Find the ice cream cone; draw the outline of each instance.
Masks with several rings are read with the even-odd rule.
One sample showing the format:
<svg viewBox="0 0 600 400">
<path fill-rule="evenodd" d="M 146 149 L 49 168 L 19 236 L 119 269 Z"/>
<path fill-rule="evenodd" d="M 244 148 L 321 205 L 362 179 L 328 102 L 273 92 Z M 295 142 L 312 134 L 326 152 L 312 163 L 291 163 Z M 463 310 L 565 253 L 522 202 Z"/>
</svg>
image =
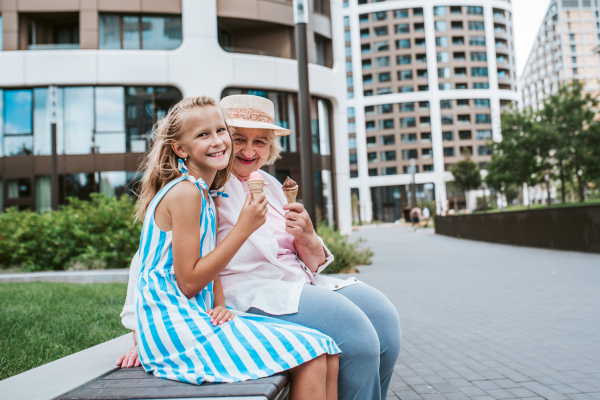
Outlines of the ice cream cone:
<svg viewBox="0 0 600 400">
<path fill-rule="evenodd" d="M 298 191 L 298 187 L 294 187 L 296 188 L 288 189 L 284 189 L 283 191 L 288 203 L 288 204 L 293 203 L 297 200 L 296 199 Z"/>
<path fill-rule="evenodd" d="M 264 184 L 265 184 L 264 180 L 248 180 L 247 182 L 249 190 L 252 194 L 253 199 L 256 199 L 256 195 L 257 196 L 261 193 L 263 193 Z"/>
</svg>

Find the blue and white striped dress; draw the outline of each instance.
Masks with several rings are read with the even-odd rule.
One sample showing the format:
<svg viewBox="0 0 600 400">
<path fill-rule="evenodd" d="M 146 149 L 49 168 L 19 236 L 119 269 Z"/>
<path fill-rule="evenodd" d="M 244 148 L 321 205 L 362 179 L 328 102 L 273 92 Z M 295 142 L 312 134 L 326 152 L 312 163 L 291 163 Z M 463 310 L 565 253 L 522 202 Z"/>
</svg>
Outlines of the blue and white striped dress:
<svg viewBox="0 0 600 400">
<path fill-rule="evenodd" d="M 142 265 L 137 286 L 136 303 L 138 327 L 136 331 L 139 357 L 145 370 L 159 377 L 200 385 L 204 382 L 236 382 L 266 377 L 297 366 L 323 354 L 337 354 L 341 352 L 333 339 L 315 330 L 277 319 L 243 313 L 223 325 L 213 326 L 207 313 L 213 306 L 213 281 L 193 298 L 189 299 L 182 293 L 177 284 L 173 265 L 172 246 L 172 232 L 161 231 L 155 223 L 154 214 L 157 206 L 166 193 L 175 185 L 186 179 L 194 182 L 199 189 L 207 187 L 204 181 L 185 176 L 172 181 L 159 191 L 148 207 L 140 241 L 140 254 Z M 215 206 L 211 198 L 206 200 L 203 194 L 200 227 L 201 236 L 200 258 L 214 249 L 216 234 Z"/>
</svg>

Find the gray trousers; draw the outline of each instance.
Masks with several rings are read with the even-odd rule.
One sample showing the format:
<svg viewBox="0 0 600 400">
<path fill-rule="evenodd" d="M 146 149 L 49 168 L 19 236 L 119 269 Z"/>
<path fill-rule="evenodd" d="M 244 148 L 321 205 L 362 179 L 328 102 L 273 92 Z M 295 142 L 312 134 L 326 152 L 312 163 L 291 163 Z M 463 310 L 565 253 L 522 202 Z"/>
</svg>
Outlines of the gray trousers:
<svg viewBox="0 0 600 400">
<path fill-rule="evenodd" d="M 333 338 L 342 351 L 339 361 L 340 365 L 338 380 L 338 400 L 385 400 L 401 345 L 401 334 L 398 313 L 390 301 L 378 290 L 365 284 L 355 284 L 336 291 L 332 291 L 306 284 L 301 293 L 298 312 L 294 314 L 280 315 L 272 315 L 256 308 L 250 308 L 247 312 L 281 319 L 315 329 Z"/>
</svg>

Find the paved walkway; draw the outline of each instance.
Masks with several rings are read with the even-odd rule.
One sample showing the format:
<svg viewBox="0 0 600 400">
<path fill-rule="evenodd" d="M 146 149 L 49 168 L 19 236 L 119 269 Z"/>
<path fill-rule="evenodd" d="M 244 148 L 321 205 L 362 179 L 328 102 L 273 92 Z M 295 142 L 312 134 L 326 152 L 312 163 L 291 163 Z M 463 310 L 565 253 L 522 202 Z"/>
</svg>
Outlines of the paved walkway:
<svg viewBox="0 0 600 400">
<path fill-rule="evenodd" d="M 363 236 L 376 253 L 373 265 L 361 268 L 360 279 L 382 290 L 398 308 L 403 332 L 403 346 L 387 399 L 418 400 L 483 400 L 525 398 L 529 400 L 600 400 L 600 255 L 555 251 L 500 245 L 451 238 L 424 232 L 407 233 L 404 228 L 381 228 L 354 232 L 352 237 Z"/>
</svg>

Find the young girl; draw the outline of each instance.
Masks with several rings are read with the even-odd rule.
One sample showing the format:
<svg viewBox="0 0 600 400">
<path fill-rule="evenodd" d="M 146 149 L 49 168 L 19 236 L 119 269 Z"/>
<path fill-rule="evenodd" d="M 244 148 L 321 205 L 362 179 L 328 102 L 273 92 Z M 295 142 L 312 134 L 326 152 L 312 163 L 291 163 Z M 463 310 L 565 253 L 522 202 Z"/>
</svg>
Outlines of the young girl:
<svg viewBox="0 0 600 400">
<path fill-rule="evenodd" d="M 203 96 L 183 100 L 171 108 L 166 116 L 154 128 L 152 148 L 143 163 L 144 173 L 137 214 L 144 219 L 139 251 L 142 264 L 137 287 L 136 303 L 138 326 L 136 333 L 139 356 L 145 370 L 159 377 L 197 384 L 204 382 L 237 382 L 269 376 L 288 369 L 292 375 L 291 399 L 337 399 L 337 360 L 340 350 L 331 338 L 314 330 L 280 320 L 242 313 L 236 318 L 225 306 L 223 291 L 218 276 L 249 236 L 266 221 L 267 203 L 263 193 L 254 200 L 249 195 L 233 229 L 215 249 L 217 214 L 212 198 L 208 196 L 208 188 L 221 188 L 229 177 L 232 161 L 231 139 L 222 110 L 212 98 Z"/>
</svg>

